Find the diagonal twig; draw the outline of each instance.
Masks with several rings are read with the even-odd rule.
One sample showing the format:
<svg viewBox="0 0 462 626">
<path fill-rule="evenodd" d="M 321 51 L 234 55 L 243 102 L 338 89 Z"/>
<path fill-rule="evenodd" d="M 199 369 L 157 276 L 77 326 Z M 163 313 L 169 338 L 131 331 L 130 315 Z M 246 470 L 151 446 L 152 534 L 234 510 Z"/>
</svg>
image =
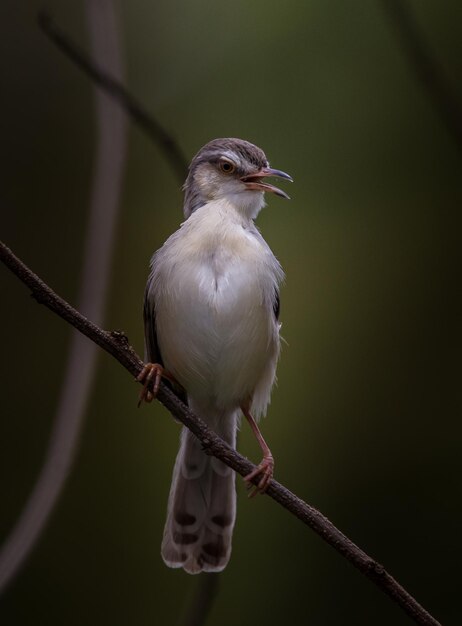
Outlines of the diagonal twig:
<svg viewBox="0 0 462 626">
<path fill-rule="evenodd" d="M 38 16 L 38 22 L 41 29 L 56 46 L 100 87 L 104 90 L 115 100 L 154 143 L 158 144 L 181 182 L 187 177 L 188 163 L 179 145 L 155 118 L 149 114 L 141 104 L 124 86 L 119 80 L 108 74 L 91 60 L 55 23 L 49 14 L 42 11 Z"/>
<path fill-rule="evenodd" d="M 418 624 L 426 626 L 441 626 L 381 565 L 357 546 L 316 509 L 302 500 L 277 481 L 272 480 L 266 494 L 312 529 L 390 597 Z M 86 318 L 59 296 L 24 264 L 4 243 L 0 241 L 0 258 L 15 275 L 30 288 L 35 299 L 61 317 L 114 357 L 135 377 L 139 374 L 143 366 L 143 362 L 130 346 L 127 339 L 123 333 L 105 331 Z M 248 474 L 256 467 L 221 439 L 170 390 L 162 383 L 157 398 L 169 411 L 198 437 L 206 453 L 215 456 L 243 476 Z"/>
</svg>

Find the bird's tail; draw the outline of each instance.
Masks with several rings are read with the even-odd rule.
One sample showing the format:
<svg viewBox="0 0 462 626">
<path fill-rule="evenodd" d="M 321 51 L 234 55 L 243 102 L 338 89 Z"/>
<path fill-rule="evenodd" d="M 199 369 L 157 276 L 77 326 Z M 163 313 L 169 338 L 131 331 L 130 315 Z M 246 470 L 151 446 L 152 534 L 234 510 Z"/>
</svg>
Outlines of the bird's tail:
<svg viewBox="0 0 462 626">
<path fill-rule="evenodd" d="M 217 459 L 205 454 L 198 439 L 188 429 L 182 428 L 180 448 L 175 463 L 168 505 L 168 509 L 161 551 L 162 557 L 167 565 L 174 568 L 183 567 L 190 575 L 202 572 L 217 572 L 223 570 L 229 560 L 231 552 L 232 535 L 236 512 L 235 474 L 230 468 Z M 215 416 L 208 418 L 196 407 L 192 406 L 211 426 L 220 435 L 234 448 L 236 441 L 237 413 Z"/>
</svg>

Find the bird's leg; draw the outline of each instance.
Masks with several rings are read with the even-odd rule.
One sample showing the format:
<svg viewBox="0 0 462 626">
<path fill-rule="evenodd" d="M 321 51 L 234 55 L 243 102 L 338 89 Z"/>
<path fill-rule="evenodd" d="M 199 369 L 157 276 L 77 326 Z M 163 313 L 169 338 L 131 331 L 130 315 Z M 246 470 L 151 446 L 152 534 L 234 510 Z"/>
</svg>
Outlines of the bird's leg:
<svg viewBox="0 0 462 626">
<path fill-rule="evenodd" d="M 175 378 L 161 365 L 157 363 L 146 363 L 136 379 L 139 382 L 143 383 L 143 388 L 140 393 L 138 404 L 138 408 L 143 401 L 150 402 L 155 398 L 159 390 L 161 379 L 165 378 L 177 386 L 179 385 Z M 152 381 L 154 381 L 152 390 L 148 389 Z"/>
<path fill-rule="evenodd" d="M 246 404 L 241 406 L 241 410 L 248 421 L 252 430 L 255 435 L 260 446 L 263 452 L 263 458 L 261 462 L 251 473 L 244 477 L 249 489 L 252 485 L 251 481 L 257 476 L 261 475 L 261 478 L 258 484 L 249 495 L 249 497 L 253 497 L 258 493 L 264 493 L 266 490 L 273 476 L 274 464 L 274 460 L 270 450 L 263 437 L 256 422 L 250 412 L 249 406 Z"/>
</svg>

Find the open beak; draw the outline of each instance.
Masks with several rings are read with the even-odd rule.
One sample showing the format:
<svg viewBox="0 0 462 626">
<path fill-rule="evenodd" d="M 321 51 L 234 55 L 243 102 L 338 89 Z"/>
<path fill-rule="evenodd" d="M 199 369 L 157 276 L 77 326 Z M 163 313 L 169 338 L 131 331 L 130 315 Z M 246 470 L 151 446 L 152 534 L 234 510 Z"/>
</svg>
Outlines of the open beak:
<svg viewBox="0 0 462 626">
<path fill-rule="evenodd" d="M 253 190 L 267 192 L 271 192 L 283 198 L 290 199 L 290 198 L 285 192 L 274 186 L 261 180 L 266 177 L 276 177 L 285 179 L 293 183 L 293 179 L 286 173 L 282 171 L 267 167 L 269 168 L 264 168 L 250 175 L 242 176 L 241 181 L 245 183 L 245 185 L 248 190 Z"/>
</svg>

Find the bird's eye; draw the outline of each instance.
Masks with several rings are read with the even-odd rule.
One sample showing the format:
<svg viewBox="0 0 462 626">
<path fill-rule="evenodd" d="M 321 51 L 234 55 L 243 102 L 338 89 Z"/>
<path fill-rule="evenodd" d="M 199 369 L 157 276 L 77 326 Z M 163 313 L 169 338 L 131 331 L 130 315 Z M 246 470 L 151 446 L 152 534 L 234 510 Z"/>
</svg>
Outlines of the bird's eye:
<svg viewBox="0 0 462 626">
<path fill-rule="evenodd" d="M 227 174 L 234 172 L 235 168 L 234 164 L 227 160 L 222 160 L 219 165 L 222 172 L 223 172 Z"/>
</svg>

